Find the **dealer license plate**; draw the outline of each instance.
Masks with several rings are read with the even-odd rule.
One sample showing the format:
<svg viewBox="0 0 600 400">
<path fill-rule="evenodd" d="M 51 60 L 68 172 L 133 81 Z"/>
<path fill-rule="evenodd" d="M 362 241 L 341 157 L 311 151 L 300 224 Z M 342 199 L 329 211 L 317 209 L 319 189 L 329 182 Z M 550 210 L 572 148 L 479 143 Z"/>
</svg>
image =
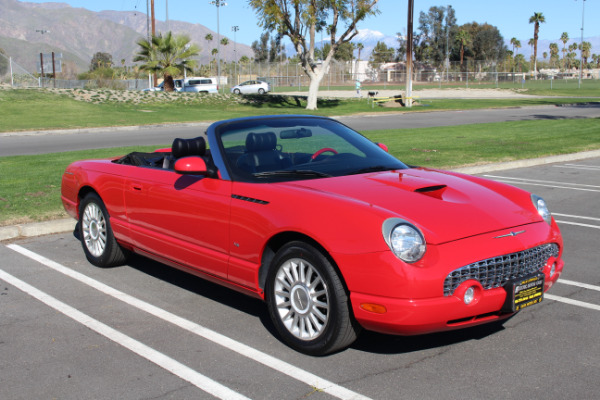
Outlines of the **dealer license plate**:
<svg viewBox="0 0 600 400">
<path fill-rule="evenodd" d="M 540 274 L 516 280 L 510 282 L 505 286 L 508 296 L 505 304 L 504 311 L 513 312 L 519 311 L 527 307 L 540 303 L 543 299 L 544 285 L 544 274 Z"/>
</svg>

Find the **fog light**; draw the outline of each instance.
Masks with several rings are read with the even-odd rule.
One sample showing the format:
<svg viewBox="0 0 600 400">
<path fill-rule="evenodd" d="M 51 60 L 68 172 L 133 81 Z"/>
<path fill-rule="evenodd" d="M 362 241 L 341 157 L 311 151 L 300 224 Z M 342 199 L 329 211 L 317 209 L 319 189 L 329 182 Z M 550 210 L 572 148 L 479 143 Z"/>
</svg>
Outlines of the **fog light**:
<svg viewBox="0 0 600 400">
<path fill-rule="evenodd" d="M 556 267 L 556 263 L 553 263 L 550 270 L 550 277 L 553 277 L 554 273 L 555 275 Z"/>
<path fill-rule="evenodd" d="M 463 300 L 466 305 L 469 305 L 474 299 L 475 292 L 475 288 L 472 286 L 465 291 L 464 295 Z"/>
</svg>

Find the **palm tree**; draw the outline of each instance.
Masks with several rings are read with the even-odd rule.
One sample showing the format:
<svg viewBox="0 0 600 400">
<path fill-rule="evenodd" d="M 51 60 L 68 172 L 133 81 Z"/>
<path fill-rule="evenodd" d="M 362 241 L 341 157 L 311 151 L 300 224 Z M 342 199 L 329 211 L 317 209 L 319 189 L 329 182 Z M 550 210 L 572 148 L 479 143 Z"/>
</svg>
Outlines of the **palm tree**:
<svg viewBox="0 0 600 400">
<path fill-rule="evenodd" d="M 553 62 L 558 60 L 558 51 L 559 53 L 558 45 L 555 43 L 551 43 L 549 44 L 550 56 L 550 61 L 552 66 Z"/>
<path fill-rule="evenodd" d="M 357 43 L 358 54 L 357 61 L 360 61 L 360 56 L 361 52 L 364 48 L 364 46 L 361 42 Z"/>
<path fill-rule="evenodd" d="M 569 37 L 567 32 L 563 32 L 561 36 L 560 41 L 563 42 L 563 51 L 562 49 L 563 55 L 563 69 L 565 69 L 565 63 L 566 49 L 566 45 L 569 40 Z"/>
<path fill-rule="evenodd" d="M 516 60 L 516 58 L 518 54 L 518 50 L 521 46 L 521 44 L 520 40 L 519 40 L 514 37 L 512 38 L 511 38 L 510 42 L 513 47 L 513 52 L 514 56 L 513 60 Z"/>
<path fill-rule="evenodd" d="M 584 41 L 583 43 L 578 46 L 579 50 L 581 51 L 581 55 L 583 60 L 583 64 L 582 68 L 586 66 L 588 62 L 588 58 L 590 57 L 591 52 L 592 44 L 589 42 Z"/>
<path fill-rule="evenodd" d="M 463 65 L 464 53 L 465 47 L 470 46 L 472 40 L 471 37 L 470 33 L 466 30 L 464 29 L 460 29 L 457 34 L 456 33 L 455 39 L 460 45 L 460 63 L 461 67 Z"/>
<path fill-rule="evenodd" d="M 228 38 L 224 37 L 223 37 L 220 42 L 221 46 L 225 46 L 224 47 L 228 45 L 229 43 L 229 42 Z M 225 50 L 223 50 L 223 53 L 225 53 Z"/>
<path fill-rule="evenodd" d="M 529 23 L 534 23 L 534 39 L 533 37 L 534 43 L 534 73 L 537 78 L 537 45 L 539 34 L 539 29 L 540 23 L 545 23 L 545 18 L 541 12 L 534 12 L 534 15 L 529 19 Z"/>
<path fill-rule="evenodd" d="M 196 60 L 188 60 L 192 57 L 198 55 L 199 51 L 198 45 L 190 44 L 190 38 L 185 35 L 179 35 L 173 36 L 169 30 L 164 37 L 162 34 L 152 36 L 151 40 L 141 39 L 136 43 L 141 47 L 132 61 L 140 61 L 144 63 L 139 67 L 144 71 L 161 74 L 164 79 L 164 90 L 168 92 L 174 91 L 174 84 L 173 77 L 181 74 L 184 70 L 191 72 L 196 65 Z"/>
</svg>

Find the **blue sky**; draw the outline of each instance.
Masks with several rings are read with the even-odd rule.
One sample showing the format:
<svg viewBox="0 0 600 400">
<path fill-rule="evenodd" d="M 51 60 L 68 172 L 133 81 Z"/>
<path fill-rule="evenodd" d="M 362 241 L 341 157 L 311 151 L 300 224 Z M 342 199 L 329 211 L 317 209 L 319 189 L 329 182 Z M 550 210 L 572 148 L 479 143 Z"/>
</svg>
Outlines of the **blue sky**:
<svg viewBox="0 0 600 400">
<path fill-rule="evenodd" d="M 479 0 L 455 0 L 446 2 L 427 0 L 415 0 L 415 31 L 418 25 L 418 16 L 420 11 L 426 11 L 432 6 L 440 6 L 451 5 L 456 11 L 457 21 L 459 25 L 469 22 L 489 23 L 498 27 L 505 40 L 515 37 L 525 44 L 533 35 L 533 25 L 528 22 L 531 15 L 535 12 L 542 12 L 547 22 L 540 27 L 540 39 L 557 41 L 562 32 L 568 32 L 570 38 L 579 40 L 581 34 L 582 12 L 583 0 L 503 0 L 499 1 Z M 260 36 L 262 29 L 257 25 L 255 14 L 248 4 L 247 0 L 226 0 L 227 5 L 220 8 L 220 33 L 233 39 L 232 26 L 238 26 L 239 30 L 235 38 L 237 42 L 249 45 Z M 155 0 L 156 19 L 165 20 L 167 1 L 169 9 L 169 19 L 201 24 L 215 31 L 217 30 L 216 7 L 208 0 Z M 393 37 L 397 32 L 406 33 L 407 0 L 379 0 L 380 15 L 371 17 L 359 24 L 359 29 L 368 29 L 377 31 Z M 94 11 L 109 10 L 146 12 L 146 0 L 104 0 L 100 1 L 78 0 L 61 0 L 73 7 L 82 7 Z M 584 37 L 600 36 L 600 25 L 597 21 L 600 16 L 600 0 L 585 0 Z M 49 2 L 44 0 L 30 0 L 30 2 L 41 3 Z M 593 49 L 594 53 L 600 49 Z"/>
</svg>

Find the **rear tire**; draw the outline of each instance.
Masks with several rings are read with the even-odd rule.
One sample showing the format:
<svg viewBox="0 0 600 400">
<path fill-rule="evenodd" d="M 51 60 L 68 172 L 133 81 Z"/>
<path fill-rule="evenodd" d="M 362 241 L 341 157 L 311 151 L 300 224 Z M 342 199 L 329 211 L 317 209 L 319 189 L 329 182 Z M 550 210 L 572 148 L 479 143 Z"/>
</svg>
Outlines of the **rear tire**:
<svg viewBox="0 0 600 400">
<path fill-rule="evenodd" d="M 265 94 L 265 90 L 263 88 L 259 88 L 258 90 L 258 94 Z"/>
<path fill-rule="evenodd" d="M 124 264 L 128 257 L 129 252 L 121 247 L 116 240 L 110 225 L 109 216 L 105 206 L 100 197 L 94 193 L 86 195 L 80 205 L 79 220 L 78 226 L 80 238 L 85 255 L 89 262 L 98 267 L 110 267 Z"/>
<path fill-rule="evenodd" d="M 289 242 L 277 252 L 268 274 L 266 288 L 266 297 L 271 318 L 283 341 L 291 347 L 303 353 L 311 355 L 325 355 L 345 348 L 357 339 L 360 328 L 353 318 L 351 307 L 344 285 L 330 261 L 316 248 L 304 242 Z"/>
</svg>

